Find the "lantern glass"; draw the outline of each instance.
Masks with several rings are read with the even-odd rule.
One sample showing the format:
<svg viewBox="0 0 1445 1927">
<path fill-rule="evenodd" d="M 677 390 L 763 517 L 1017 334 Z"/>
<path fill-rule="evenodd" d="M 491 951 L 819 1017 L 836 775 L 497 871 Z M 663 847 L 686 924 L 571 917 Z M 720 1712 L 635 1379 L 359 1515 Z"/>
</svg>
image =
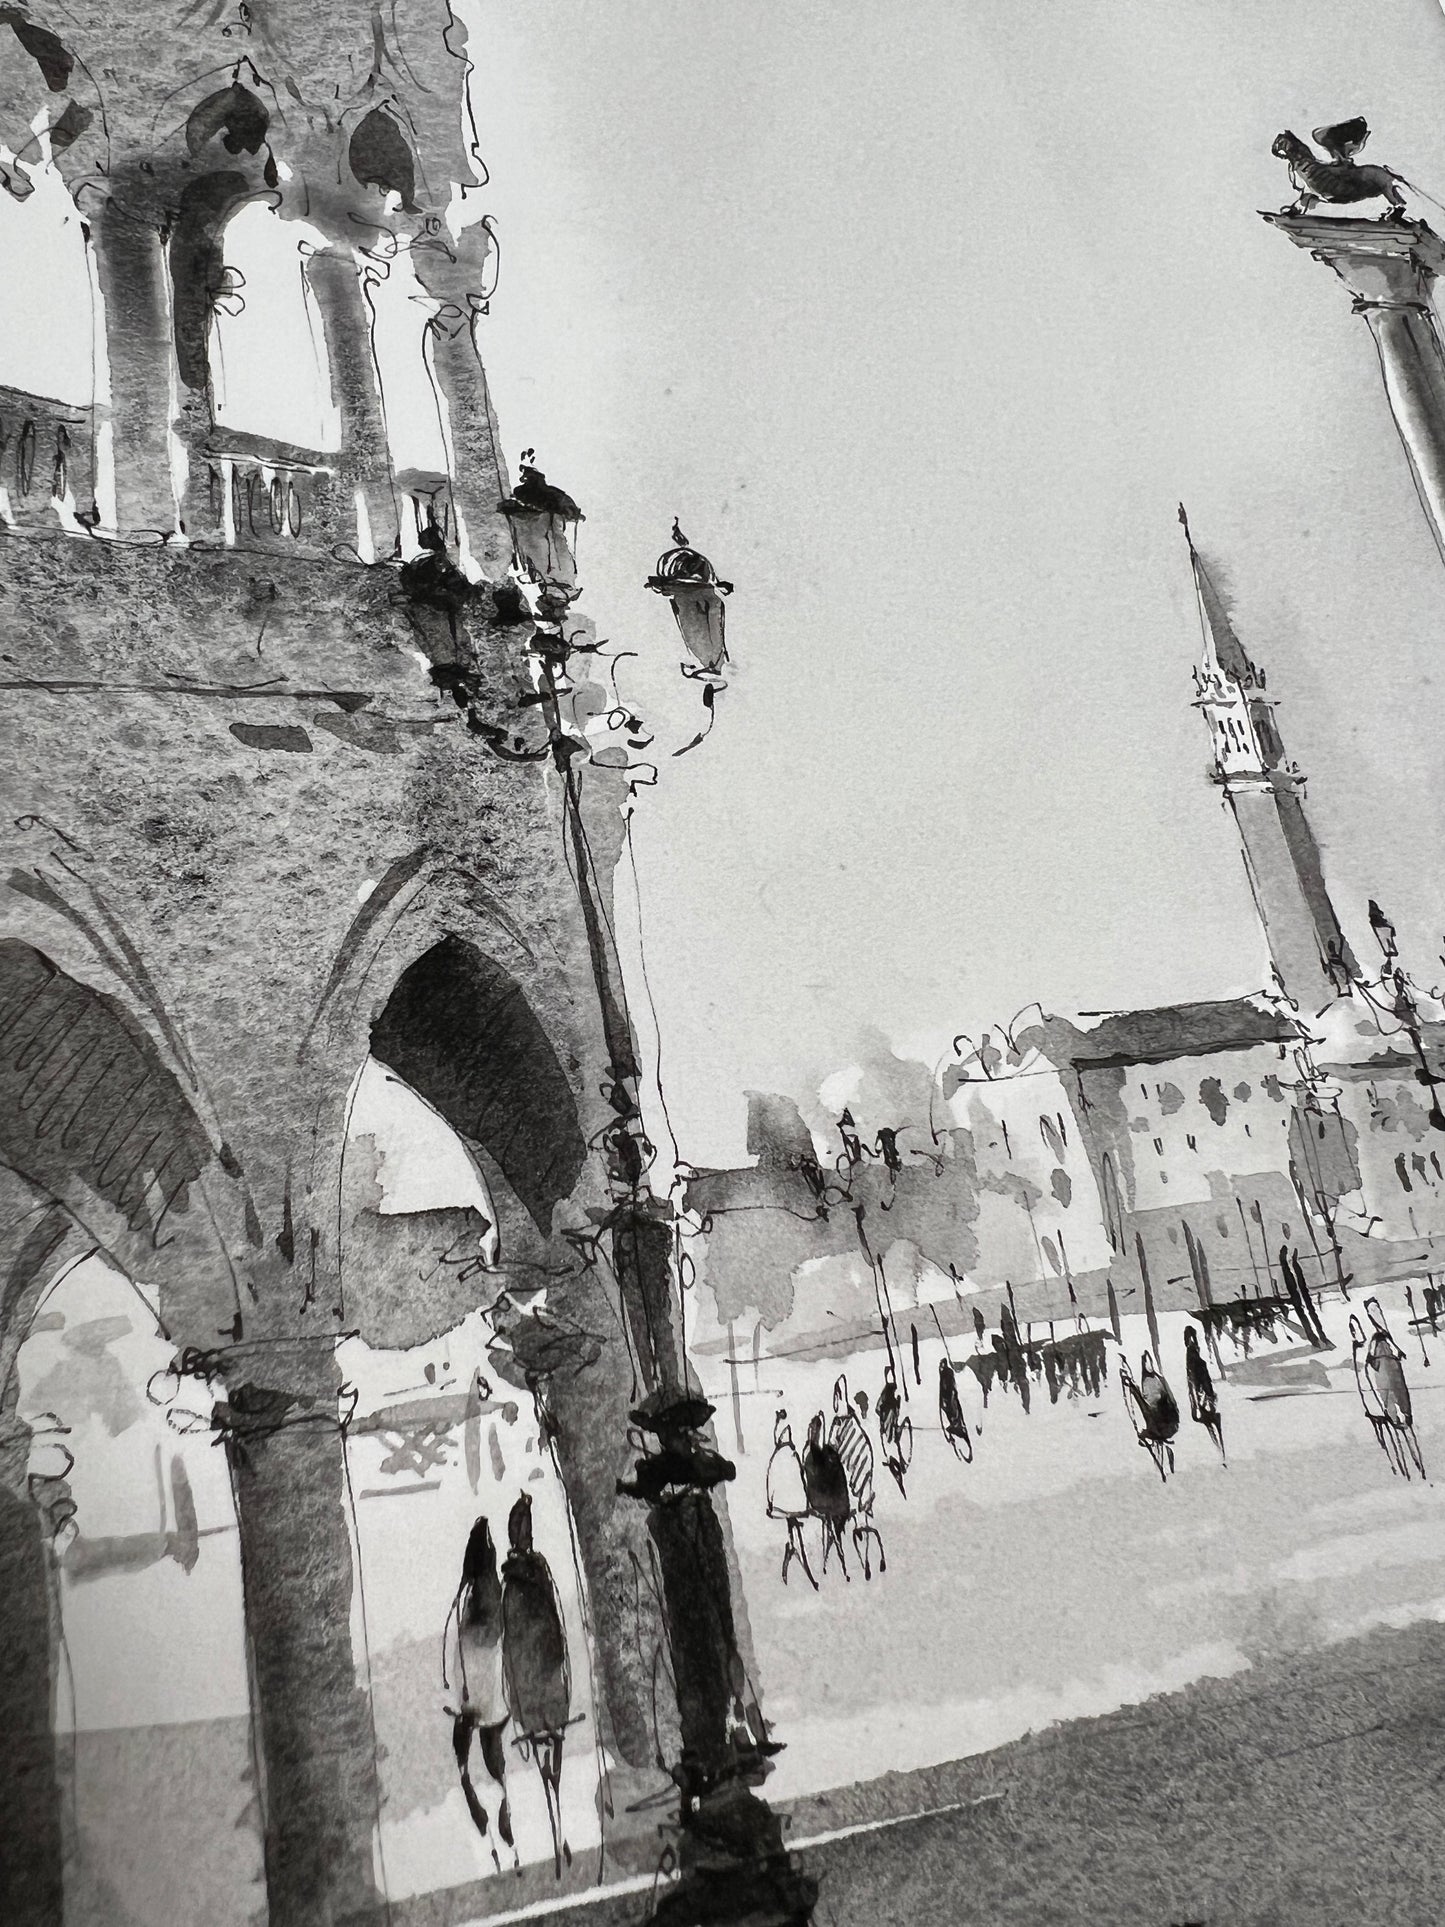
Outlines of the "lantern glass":
<svg viewBox="0 0 1445 1927">
<path fill-rule="evenodd" d="M 577 589 L 577 567 L 563 518 L 552 512 L 515 508 L 507 512 L 518 562 L 532 581 L 572 593 Z"/>
<path fill-rule="evenodd" d="M 710 584 L 674 588 L 670 597 L 676 622 L 684 645 L 694 660 L 707 670 L 715 671 L 726 658 L 725 627 L 725 603 Z"/>
</svg>

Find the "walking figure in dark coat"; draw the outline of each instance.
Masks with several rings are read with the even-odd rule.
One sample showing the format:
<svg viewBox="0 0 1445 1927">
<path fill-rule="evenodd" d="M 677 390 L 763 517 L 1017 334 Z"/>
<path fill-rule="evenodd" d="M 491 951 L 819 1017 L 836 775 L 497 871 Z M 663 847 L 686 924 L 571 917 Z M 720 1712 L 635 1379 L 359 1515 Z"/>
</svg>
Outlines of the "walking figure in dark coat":
<svg viewBox="0 0 1445 1927">
<path fill-rule="evenodd" d="M 1422 1479 L 1426 1477 L 1422 1454 L 1414 1429 L 1412 1403 L 1403 1368 L 1404 1353 L 1392 1336 L 1377 1298 L 1366 1300 L 1365 1309 L 1372 1327 L 1365 1354 L 1365 1376 L 1377 1399 L 1399 1468 L 1407 1479 L 1411 1476 L 1406 1451 Z"/>
<path fill-rule="evenodd" d="M 911 1420 L 904 1416 L 893 1365 L 885 1366 L 884 1383 L 878 1397 L 875 1409 L 885 1464 L 898 1486 L 901 1495 L 906 1497 L 905 1476 L 912 1457 L 913 1436 Z"/>
<path fill-rule="evenodd" d="M 1120 1372 L 1121 1382 L 1139 1442 L 1150 1452 L 1163 1482 L 1175 1468 L 1173 1440 L 1177 1434 L 1180 1420 L 1179 1408 L 1171 1389 L 1154 1365 L 1152 1353 L 1146 1350 L 1142 1355 L 1139 1381 L 1135 1381 L 1126 1361 L 1121 1361 Z"/>
<path fill-rule="evenodd" d="M 502 1863 L 490 1838 L 487 1812 L 470 1776 L 470 1752 L 474 1736 L 487 1775 L 502 1790 L 496 1828 L 518 1865 L 506 1788 L 503 1732 L 508 1715 L 502 1652 L 502 1592 L 495 1547 L 487 1519 L 479 1516 L 471 1530 L 464 1556 L 460 1583 L 448 1616 L 443 1645 L 443 1686 L 449 1688 L 448 1647 L 454 1656 L 456 1682 L 460 1689 L 460 1707 L 454 1716 L 453 1745 L 467 1807 L 480 1834 L 487 1839 L 498 1872 Z"/>
<path fill-rule="evenodd" d="M 810 1512 L 820 1521 L 823 1541 L 822 1573 L 826 1574 L 830 1552 L 836 1550 L 845 1580 L 849 1579 L 842 1536 L 851 1514 L 850 1490 L 842 1458 L 836 1446 L 823 1436 L 824 1416 L 819 1411 L 810 1422 L 803 1459 L 804 1484 Z"/>
<path fill-rule="evenodd" d="M 958 1389 L 956 1370 L 951 1360 L 944 1356 L 939 1362 L 939 1411 L 942 1430 L 956 1457 L 966 1462 L 972 1462 L 973 1448 Z"/>
<path fill-rule="evenodd" d="M 1223 1426 L 1214 1381 L 1199 1346 L 1198 1335 L 1193 1325 L 1187 1325 L 1184 1334 L 1187 1381 L 1191 1418 L 1204 1427 L 1219 1450 L 1222 1462 L 1227 1465 L 1223 1436 Z"/>
<path fill-rule="evenodd" d="M 555 1872 L 560 1877 L 564 1859 L 571 1865 L 571 1848 L 561 1834 L 560 1781 L 564 1733 L 570 1719 L 570 1671 L 559 1597 L 546 1558 L 533 1548 L 532 1501 L 524 1492 L 512 1507 L 508 1520 L 509 1552 L 502 1568 L 503 1653 L 507 1702 L 524 1759 L 529 1751 L 537 1761 L 543 1783 L 553 1840 Z"/>
</svg>

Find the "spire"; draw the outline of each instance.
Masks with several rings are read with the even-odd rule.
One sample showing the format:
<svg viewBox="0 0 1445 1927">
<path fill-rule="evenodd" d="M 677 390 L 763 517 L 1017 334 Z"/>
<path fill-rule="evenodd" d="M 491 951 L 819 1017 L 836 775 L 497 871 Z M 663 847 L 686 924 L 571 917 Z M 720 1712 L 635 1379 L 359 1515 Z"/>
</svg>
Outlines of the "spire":
<svg viewBox="0 0 1445 1927">
<path fill-rule="evenodd" d="M 1264 678 L 1247 655 L 1234 630 L 1213 579 L 1193 543 L 1182 503 L 1178 511 L 1188 544 L 1198 604 L 1203 645 L 1201 659 L 1194 672 L 1195 702 L 1209 724 L 1215 755 L 1215 779 L 1225 784 L 1267 782 L 1271 766 L 1282 759 L 1269 753 L 1276 745 L 1270 705 L 1263 692 Z"/>
<path fill-rule="evenodd" d="M 1246 653 L 1234 630 L 1220 595 L 1193 542 L 1184 505 L 1179 505 L 1179 517 L 1188 545 L 1198 601 L 1204 642 L 1201 675 L 1206 680 L 1227 680 L 1245 688 L 1263 686 L 1263 677 Z"/>
<path fill-rule="evenodd" d="M 1203 635 L 1203 658 L 1195 673 L 1195 702 L 1209 726 L 1214 754 L 1213 779 L 1221 785 L 1239 828 L 1250 885 L 1279 983 L 1300 1009 L 1315 1013 L 1340 995 L 1356 967 L 1328 895 L 1320 853 L 1303 810 L 1304 776 L 1285 754 L 1262 673 L 1246 654 L 1209 572 L 1193 544 L 1182 504 L 1179 513 L 1189 547 Z"/>
</svg>

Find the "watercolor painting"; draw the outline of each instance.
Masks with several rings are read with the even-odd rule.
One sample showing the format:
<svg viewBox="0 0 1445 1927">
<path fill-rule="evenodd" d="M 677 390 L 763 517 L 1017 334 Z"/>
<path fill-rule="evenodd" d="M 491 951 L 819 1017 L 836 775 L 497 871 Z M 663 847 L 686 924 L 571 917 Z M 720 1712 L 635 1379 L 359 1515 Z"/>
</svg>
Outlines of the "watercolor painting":
<svg viewBox="0 0 1445 1927">
<path fill-rule="evenodd" d="M 1445 795 L 1438 715 L 1445 609 L 1445 12 L 1438 0 L 1061 3 L 486 0 L 6 0 L 0 13 L 0 1898 L 4 1927 L 779 1927 L 1435 1923 L 1445 1904 Z"/>
</svg>

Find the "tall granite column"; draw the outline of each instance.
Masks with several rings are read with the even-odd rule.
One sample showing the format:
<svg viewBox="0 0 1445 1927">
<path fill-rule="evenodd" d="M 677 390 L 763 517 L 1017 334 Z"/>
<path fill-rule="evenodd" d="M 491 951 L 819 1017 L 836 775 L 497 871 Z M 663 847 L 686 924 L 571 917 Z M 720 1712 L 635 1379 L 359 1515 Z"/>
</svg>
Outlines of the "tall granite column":
<svg viewBox="0 0 1445 1927">
<path fill-rule="evenodd" d="M 342 514 L 359 490 L 366 507 L 375 561 L 390 559 L 397 545 L 398 525 L 385 420 L 372 339 L 372 317 L 351 246 L 341 242 L 308 258 L 306 273 L 321 315 L 333 392 L 341 416 L 342 450 L 337 470 Z"/>
<path fill-rule="evenodd" d="M 1354 312 L 1363 315 L 1375 340 L 1387 396 L 1420 500 L 1443 560 L 1445 556 L 1445 352 L 1431 298 L 1433 283 L 1445 264 L 1445 244 L 1424 222 L 1405 223 L 1267 213 L 1263 217 L 1336 273 L 1353 297 Z"/>
</svg>

